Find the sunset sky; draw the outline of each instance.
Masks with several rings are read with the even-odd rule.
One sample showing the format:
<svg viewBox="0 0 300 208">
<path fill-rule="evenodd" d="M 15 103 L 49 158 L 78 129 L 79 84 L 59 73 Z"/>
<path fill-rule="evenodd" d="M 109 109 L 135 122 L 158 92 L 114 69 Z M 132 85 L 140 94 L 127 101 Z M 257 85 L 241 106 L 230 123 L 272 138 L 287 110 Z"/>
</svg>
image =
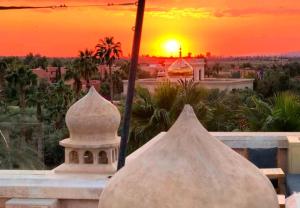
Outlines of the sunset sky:
<svg viewBox="0 0 300 208">
<path fill-rule="evenodd" d="M 143 54 L 170 56 L 176 53 L 166 49 L 169 41 L 177 42 L 182 46 L 184 56 L 189 52 L 195 55 L 209 51 L 215 55 L 239 55 L 278 54 L 288 52 L 300 51 L 300 0 L 188 0 L 147 0 L 141 52 Z M 107 36 L 114 36 L 116 40 L 121 42 L 125 57 L 130 53 L 133 35 L 132 27 L 134 26 L 136 7 L 131 5 L 126 7 L 96 7 L 56 9 L 24 10 L 0 10 L 0 56 L 7 55 L 25 55 L 30 52 L 51 56 L 75 56 L 81 48 L 94 48 L 99 38 Z M 111 1 L 103 0 L 52 0 L 0 0 L 0 6 L 34 5 L 57 5 L 62 4 L 71 5 L 133 2 L 134 1 L 118 0 Z"/>
</svg>

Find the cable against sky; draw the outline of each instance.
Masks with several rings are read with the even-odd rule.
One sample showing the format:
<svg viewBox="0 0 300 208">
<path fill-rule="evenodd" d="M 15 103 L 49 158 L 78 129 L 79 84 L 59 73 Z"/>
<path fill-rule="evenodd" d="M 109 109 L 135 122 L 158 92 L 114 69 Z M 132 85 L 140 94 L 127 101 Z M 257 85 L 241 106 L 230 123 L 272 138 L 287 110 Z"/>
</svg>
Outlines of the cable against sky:
<svg viewBox="0 0 300 208">
<path fill-rule="evenodd" d="M 126 3 L 118 3 L 98 4 L 93 4 L 75 5 L 68 5 L 64 4 L 58 5 L 40 6 L 0 6 L 0 10 L 14 10 L 31 9 L 57 9 L 62 8 L 87 7 L 104 7 L 121 6 L 132 6 L 137 5 L 137 2 L 128 2 Z"/>
</svg>

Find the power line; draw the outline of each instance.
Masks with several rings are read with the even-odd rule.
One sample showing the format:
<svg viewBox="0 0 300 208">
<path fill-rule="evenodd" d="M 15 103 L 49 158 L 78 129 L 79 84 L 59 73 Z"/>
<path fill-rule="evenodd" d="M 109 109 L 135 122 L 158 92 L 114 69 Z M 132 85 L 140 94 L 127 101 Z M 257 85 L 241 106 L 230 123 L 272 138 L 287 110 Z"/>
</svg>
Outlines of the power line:
<svg viewBox="0 0 300 208">
<path fill-rule="evenodd" d="M 137 2 L 128 2 L 126 3 L 117 3 L 99 4 L 94 4 L 76 5 L 68 5 L 64 4 L 58 5 L 40 6 L 0 6 L 0 10 L 17 10 L 34 9 L 53 9 L 66 8 L 83 7 L 104 7 L 121 6 L 132 6 L 137 5 Z"/>
</svg>

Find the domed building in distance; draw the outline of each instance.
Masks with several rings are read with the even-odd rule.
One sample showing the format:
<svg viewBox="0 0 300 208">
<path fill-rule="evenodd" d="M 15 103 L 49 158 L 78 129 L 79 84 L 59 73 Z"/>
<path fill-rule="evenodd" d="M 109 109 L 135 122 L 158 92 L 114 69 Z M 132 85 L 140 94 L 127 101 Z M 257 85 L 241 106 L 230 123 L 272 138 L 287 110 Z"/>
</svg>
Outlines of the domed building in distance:
<svg viewBox="0 0 300 208">
<path fill-rule="evenodd" d="M 172 63 L 171 65 L 167 70 L 167 74 L 169 78 L 174 77 L 180 77 L 178 78 L 185 77 L 192 77 L 193 75 L 193 68 L 188 62 L 181 58 Z"/>
<path fill-rule="evenodd" d="M 181 47 L 179 53 L 179 58 L 172 63 L 168 66 L 163 69 L 159 68 L 156 78 L 140 79 L 136 81 L 137 85 L 146 88 L 151 92 L 154 92 L 155 88 L 163 82 L 168 81 L 175 84 L 181 79 L 186 80 L 192 80 L 202 87 L 209 89 L 214 89 L 225 90 L 230 91 L 234 89 L 253 89 L 253 79 L 249 79 L 217 78 L 206 78 L 205 75 L 206 60 L 203 58 L 193 59 L 191 64 L 182 57 Z M 123 80 L 123 93 L 125 96 L 127 92 L 128 80 Z"/>
</svg>

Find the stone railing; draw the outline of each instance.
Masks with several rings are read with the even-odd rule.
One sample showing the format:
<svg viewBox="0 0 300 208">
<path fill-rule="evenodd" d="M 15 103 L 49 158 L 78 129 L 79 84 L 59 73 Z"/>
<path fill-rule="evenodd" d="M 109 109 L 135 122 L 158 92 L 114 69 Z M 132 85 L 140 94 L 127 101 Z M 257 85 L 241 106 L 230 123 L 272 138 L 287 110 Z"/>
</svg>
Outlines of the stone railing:
<svg viewBox="0 0 300 208">
<path fill-rule="evenodd" d="M 300 132 L 209 132 L 214 136 L 227 145 L 246 158 L 248 158 L 248 148 L 274 148 L 274 147 L 278 148 L 278 154 L 277 163 L 278 167 L 282 168 L 286 172 L 288 172 L 288 157 L 289 137 L 300 137 Z M 162 132 L 142 147 L 135 152 L 128 156 L 127 161 L 129 162 L 133 159 L 138 157 L 142 152 L 147 150 L 151 145 L 159 140 L 166 132 Z"/>
</svg>

